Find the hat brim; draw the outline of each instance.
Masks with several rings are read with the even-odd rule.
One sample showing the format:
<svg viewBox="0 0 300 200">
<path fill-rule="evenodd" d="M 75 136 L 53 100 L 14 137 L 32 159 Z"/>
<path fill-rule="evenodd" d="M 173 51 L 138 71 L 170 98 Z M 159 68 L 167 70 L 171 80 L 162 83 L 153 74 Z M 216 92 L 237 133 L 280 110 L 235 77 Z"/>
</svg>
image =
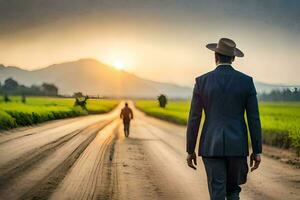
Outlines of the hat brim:
<svg viewBox="0 0 300 200">
<path fill-rule="evenodd" d="M 217 45 L 219 44 L 215 43 L 209 43 L 211 44 L 207 44 L 206 47 L 211 50 L 218 53 L 229 56 L 244 57 L 244 54 L 240 49 L 236 48 L 235 49 L 233 53 L 234 54 L 230 54 L 227 52 L 225 52 L 217 48 Z"/>
</svg>

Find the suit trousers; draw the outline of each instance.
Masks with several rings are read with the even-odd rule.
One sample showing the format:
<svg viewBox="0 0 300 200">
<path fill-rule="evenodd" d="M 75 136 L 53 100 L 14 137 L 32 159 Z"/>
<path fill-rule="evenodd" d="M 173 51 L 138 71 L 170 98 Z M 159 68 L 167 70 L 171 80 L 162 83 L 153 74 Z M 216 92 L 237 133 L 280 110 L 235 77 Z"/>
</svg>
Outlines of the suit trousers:
<svg viewBox="0 0 300 200">
<path fill-rule="evenodd" d="M 208 186 L 210 197 L 211 200 L 224 200 L 226 196 L 226 200 L 236 200 L 240 199 L 238 194 L 242 191 L 239 185 L 246 183 L 248 170 L 247 157 L 202 157 L 204 164 L 207 176 Z"/>
<path fill-rule="evenodd" d="M 123 120 L 124 130 L 126 136 L 130 135 L 129 134 L 130 124 L 130 120 Z"/>
</svg>

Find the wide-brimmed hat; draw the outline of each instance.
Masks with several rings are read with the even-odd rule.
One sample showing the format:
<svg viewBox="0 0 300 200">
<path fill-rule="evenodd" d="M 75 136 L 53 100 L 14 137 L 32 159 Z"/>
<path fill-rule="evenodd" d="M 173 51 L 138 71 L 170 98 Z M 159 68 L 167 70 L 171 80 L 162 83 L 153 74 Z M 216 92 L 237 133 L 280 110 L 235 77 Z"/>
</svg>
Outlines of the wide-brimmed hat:
<svg viewBox="0 0 300 200">
<path fill-rule="evenodd" d="M 218 43 L 211 43 L 206 45 L 207 48 L 218 53 L 229 56 L 243 57 L 244 55 L 244 53 L 236 47 L 236 43 L 232 40 L 227 38 L 221 38 Z"/>
</svg>

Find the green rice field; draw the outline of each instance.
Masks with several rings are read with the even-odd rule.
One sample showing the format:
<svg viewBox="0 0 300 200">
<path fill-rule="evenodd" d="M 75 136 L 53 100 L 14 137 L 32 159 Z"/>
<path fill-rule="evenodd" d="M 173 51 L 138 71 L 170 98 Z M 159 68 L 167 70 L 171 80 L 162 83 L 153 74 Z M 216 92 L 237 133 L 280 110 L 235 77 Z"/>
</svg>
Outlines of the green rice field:
<svg viewBox="0 0 300 200">
<path fill-rule="evenodd" d="M 12 97 L 10 102 L 4 102 L 1 98 L 0 103 L 0 130 L 8 129 L 20 126 L 25 126 L 35 124 L 46 121 L 50 120 L 59 119 L 78 116 L 90 114 L 98 114 L 107 112 L 113 109 L 119 102 L 116 100 L 89 99 L 87 102 L 87 111 L 78 106 L 73 107 L 75 100 L 71 98 L 63 98 L 41 97 L 28 97 L 25 104 L 21 102 L 21 97 Z"/>
<path fill-rule="evenodd" d="M 300 154 L 300 102 L 283 102 L 279 103 L 271 102 L 259 102 L 260 114 L 263 132 L 263 140 L 265 144 L 267 144 L 287 149 L 291 148 L 296 150 Z M 158 118 L 176 123 L 182 125 L 186 125 L 190 106 L 190 101 L 170 101 L 167 105 L 165 109 L 158 106 L 158 102 L 153 100 L 141 100 L 135 102 L 136 106 L 141 110 L 147 114 Z"/>
</svg>

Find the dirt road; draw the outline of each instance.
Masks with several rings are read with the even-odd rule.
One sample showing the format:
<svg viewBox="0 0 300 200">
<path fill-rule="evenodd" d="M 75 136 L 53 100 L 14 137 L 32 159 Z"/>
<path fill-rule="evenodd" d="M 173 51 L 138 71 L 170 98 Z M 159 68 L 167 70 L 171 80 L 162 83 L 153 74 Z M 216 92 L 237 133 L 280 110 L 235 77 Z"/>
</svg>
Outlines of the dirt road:
<svg viewBox="0 0 300 200">
<path fill-rule="evenodd" d="M 108 114 L 90 116 L 51 122 L 28 129 L 21 129 L 0 135 L 0 199 L 108 199 L 208 199 L 208 194 L 204 169 L 200 158 L 198 162 L 198 167 L 196 171 L 187 167 L 185 161 L 185 127 L 175 125 L 145 116 L 144 114 L 134 109 L 135 119 L 132 123 L 130 137 L 125 139 L 123 132 L 121 122 L 118 118 L 120 107 Z M 300 193 L 300 170 L 267 157 L 263 157 L 263 161 L 260 169 L 250 174 L 247 185 L 243 186 L 242 199 L 299 199 Z"/>
</svg>

